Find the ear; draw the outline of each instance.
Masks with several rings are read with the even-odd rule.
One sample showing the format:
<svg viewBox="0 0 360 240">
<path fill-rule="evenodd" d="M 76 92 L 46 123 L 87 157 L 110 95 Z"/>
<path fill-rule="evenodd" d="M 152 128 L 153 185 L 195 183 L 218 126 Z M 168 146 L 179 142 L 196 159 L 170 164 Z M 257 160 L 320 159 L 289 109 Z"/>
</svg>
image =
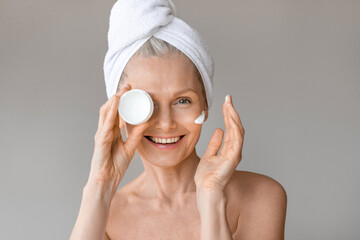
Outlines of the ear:
<svg viewBox="0 0 360 240">
<path fill-rule="evenodd" d="M 208 119 L 208 107 L 207 103 L 205 103 L 204 112 L 205 113 L 205 117 L 204 122 Z"/>
</svg>

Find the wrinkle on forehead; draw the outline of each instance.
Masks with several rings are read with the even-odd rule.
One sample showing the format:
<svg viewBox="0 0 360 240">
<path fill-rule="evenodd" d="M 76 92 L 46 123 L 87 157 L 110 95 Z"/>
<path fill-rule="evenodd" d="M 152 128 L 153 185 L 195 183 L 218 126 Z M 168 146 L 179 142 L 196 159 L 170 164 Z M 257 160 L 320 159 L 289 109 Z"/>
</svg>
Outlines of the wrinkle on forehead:
<svg viewBox="0 0 360 240">
<path fill-rule="evenodd" d="M 162 57 L 134 57 L 129 63 L 126 70 L 127 77 L 126 82 L 131 84 L 133 88 L 138 88 L 164 96 L 170 96 L 182 89 L 191 88 L 195 89 L 201 97 L 203 88 L 201 83 L 198 79 L 196 68 L 194 64 L 185 55 L 179 54 L 174 54 L 172 55 L 166 55 Z"/>
</svg>

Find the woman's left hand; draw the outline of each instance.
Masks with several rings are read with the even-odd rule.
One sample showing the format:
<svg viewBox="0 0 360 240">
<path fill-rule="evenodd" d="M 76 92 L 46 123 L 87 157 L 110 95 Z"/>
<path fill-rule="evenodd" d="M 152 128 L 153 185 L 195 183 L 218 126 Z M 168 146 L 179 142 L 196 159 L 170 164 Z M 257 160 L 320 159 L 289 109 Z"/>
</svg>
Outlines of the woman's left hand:
<svg viewBox="0 0 360 240">
<path fill-rule="evenodd" d="M 242 158 L 242 149 L 245 131 L 243 127 L 239 116 L 233 106 L 231 96 L 227 95 L 228 101 L 225 101 L 223 105 L 223 114 L 225 126 L 225 133 L 224 142 L 219 154 L 217 154 L 220 148 L 224 134 L 222 129 L 217 128 L 211 138 L 206 151 L 199 163 L 194 178 L 197 188 L 207 192 L 219 191 L 223 191 L 226 185 Z"/>
</svg>

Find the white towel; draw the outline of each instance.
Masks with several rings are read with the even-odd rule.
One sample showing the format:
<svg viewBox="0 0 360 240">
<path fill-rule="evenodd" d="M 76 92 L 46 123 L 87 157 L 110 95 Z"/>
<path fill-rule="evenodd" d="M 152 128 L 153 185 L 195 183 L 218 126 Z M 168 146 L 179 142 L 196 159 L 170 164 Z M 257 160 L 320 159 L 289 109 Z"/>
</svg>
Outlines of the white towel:
<svg viewBox="0 0 360 240">
<path fill-rule="evenodd" d="M 108 50 L 105 57 L 104 64 L 104 72 L 107 96 L 109 100 L 116 92 L 120 77 L 126 65 L 130 59 L 141 46 L 152 36 L 164 40 L 177 48 L 190 58 L 198 69 L 202 77 L 208 102 L 208 108 L 212 103 L 212 95 L 214 68 L 213 60 L 208 48 L 199 33 L 178 17 L 177 16 L 175 7 L 171 0 L 118 0 L 111 9 L 108 36 Z"/>
</svg>

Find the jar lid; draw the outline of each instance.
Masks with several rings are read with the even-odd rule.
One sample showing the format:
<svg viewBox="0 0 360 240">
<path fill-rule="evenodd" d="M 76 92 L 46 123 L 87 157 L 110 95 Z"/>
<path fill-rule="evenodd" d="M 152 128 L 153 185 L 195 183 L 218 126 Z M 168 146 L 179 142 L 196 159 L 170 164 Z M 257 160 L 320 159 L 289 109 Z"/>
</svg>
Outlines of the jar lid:
<svg viewBox="0 0 360 240">
<path fill-rule="evenodd" d="M 134 125 L 138 125 L 143 123 L 147 121 L 151 116 L 153 112 L 154 107 L 153 102 L 149 94 L 143 90 L 137 89 L 133 89 L 126 92 L 121 96 L 118 109 L 121 117 L 124 121 L 130 124 Z"/>
</svg>

